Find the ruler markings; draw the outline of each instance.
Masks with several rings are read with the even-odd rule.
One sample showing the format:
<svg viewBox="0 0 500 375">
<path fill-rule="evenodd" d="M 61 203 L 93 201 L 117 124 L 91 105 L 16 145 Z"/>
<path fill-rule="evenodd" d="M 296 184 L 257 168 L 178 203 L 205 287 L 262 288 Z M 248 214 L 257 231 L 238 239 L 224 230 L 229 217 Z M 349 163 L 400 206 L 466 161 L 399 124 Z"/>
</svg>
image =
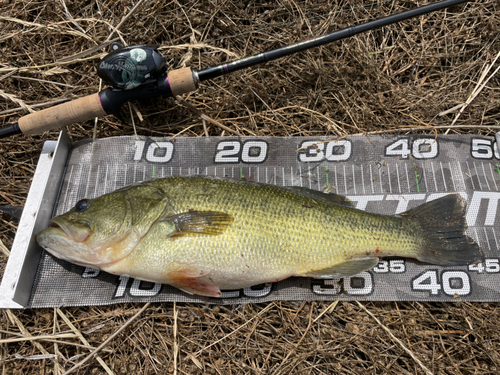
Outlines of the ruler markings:
<svg viewBox="0 0 500 375">
<path fill-rule="evenodd" d="M 434 166 L 432 161 L 431 164 L 432 174 L 433 178 L 435 187 L 435 191 L 438 192 L 439 190 L 437 185 L 436 174 L 435 176 L 435 171 Z"/>
<path fill-rule="evenodd" d="M 90 165 L 89 172 L 87 179 L 85 192 L 84 197 L 88 197 L 88 189 L 90 181 L 90 178 L 92 169 L 92 165 Z"/>
<path fill-rule="evenodd" d="M 480 177 L 478 172 L 476 163 L 474 161 L 473 163 L 474 169 L 476 174 L 479 185 L 480 190 L 483 190 L 482 183 L 481 185 Z"/>
<path fill-rule="evenodd" d="M 337 167 L 335 164 L 335 187 L 338 194 L 339 191 L 338 186 L 337 171 Z"/>
<path fill-rule="evenodd" d="M 490 167 L 490 171 L 492 178 L 493 182 L 495 186 L 495 190 L 499 191 L 498 190 L 498 187 L 496 182 L 495 175 L 492 168 L 491 163 L 488 163 L 489 169 Z"/>
<path fill-rule="evenodd" d="M 446 192 L 447 191 L 448 191 L 446 182 L 445 177 L 444 170 L 442 164 L 442 162 L 440 162 L 440 166 L 442 174 L 444 187 Z"/>
<path fill-rule="evenodd" d="M 467 186 L 464 178 L 464 174 L 463 172 L 459 161 L 457 161 L 458 170 L 458 174 L 460 177 L 462 181 L 463 186 L 462 186 L 460 190 L 466 190 L 467 188 Z"/>
<path fill-rule="evenodd" d="M 499 245 L 498 240 L 496 236 L 495 229 L 497 228 L 492 228 L 492 231 L 495 243 L 495 249 L 497 250 L 499 249 Z"/>
<path fill-rule="evenodd" d="M 316 167 L 317 172 L 318 184 L 318 190 L 320 191 L 322 190 L 320 184 L 320 177 L 319 168 L 319 164 L 317 168 Z"/>
<path fill-rule="evenodd" d="M 124 186 L 125 186 L 127 179 L 128 168 L 125 168 L 124 182 Z"/>
<path fill-rule="evenodd" d="M 408 174 L 408 165 L 409 164 L 405 163 L 405 169 L 406 177 L 406 181 L 408 184 L 408 193 L 412 192 L 411 191 L 410 184 L 410 176 Z"/>
<path fill-rule="evenodd" d="M 417 167 L 415 163 L 413 163 L 414 167 L 415 178 L 417 187 L 417 193 L 420 193 L 420 188 L 418 175 L 418 171 Z"/>
<path fill-rule="evenodd" d="M 469 164 L 466 160 L 466 164 L 469 174 L 468 176 L 471 181 L 471 183 L 473 190 L 476 190 L 475 185 L 473 180 L 472 175 Z"/>
<path fill-rule="evenodd" d="M 379 167 L 378 170 L 379 174 L 379 178 L 380 186 L 381 193 L 385 193 L 384 192 L 382 181 L 382 176 L 381 167 Z"/>
<path fill-rule="evenodd" d="M 357 194 L 356 189 L 355 173 L 354 165 L 352 165 L 353 179 L 353 184 L 354 192 L 355 196 Z"/>
<path fill-rule="evenodd" d="M 117 184 L 118 168 L 118 164 L 116 164 L 115 172 L 115 176 L 114 181 L 113 190 L 116 190 Z"/>
<path fill-rule="evenodd" d="M 397 161 L 395 164 L 396 166 L 396 171 L 398 186 L 398 190 L 401 195 L 401 190 L 400 177 L 398 165 Z"/>
<path fill-rule="evenodd" d="M 343 173 L 344 183 L 345 191 L 345 195 L 347 195 L 347 183 L 346 174 L 345 165 L 343 165 Z"/>
<path fill-rule="evenodd" d="M 372 170 L 372 166 L 370 163 L 369 167 L 370 171 L 370 179 L 372 194 L 376 193 L 374 191 L 373 176 Z"/>
<path fill-rule="evenodd" d="M 454 173 L 452 167 L 451 162 L 449 162 L 449 167 L 451 176 L 451 180 L 453 185 L 453 191 L 457 191 L 455 183 Z"/>
<path fill-rule="evenodd" d="M 489 239 L 486 229 L 487 228 L 483 226 L 483 231 L 484 229 L 485 236 L 489 251 L 490 251 L 491 253 L 492 249 Z"/>
<path fill-rule="evenodd" d="M 475 238 L 473 238 L 478 245 L 482 248 L 481 244 L 479 240 L 479 236 L 477 231 L 477 227 L 474 227 L 473 229 L 475 234 Z"/>
<path fill-rule="evenodd" d="M 363 166 L 363 165 L 360 166 L 361 171 L 361 175 L 363 190 L 363 194 L 367 195 L 366 194 L 364 177 Z"/>
<path fill-rule="evenodd" d="M 95 176 L 93 173 L 93 165 L 85 164 L 80 164 L 80 170 L 74 169 L 75 165 L 71 165 L 68 181 L 64 195 L 63 202 L 68 206 L 74 194 L 79 195 L 77 191 L 85 186 L 85 194 L 87 196 L 92 183 L 95 183 L 94 188 L 94 197 L 100 192 L 103 185 L 104 193 L 113 186 L 115 191 L 117 187 L 118 181 L 124 179 L 126 185 L 128 169 L 132 167 L 131 163 L 126 163 L 125 166 L 124 176 L 121 172 L 123 167 L 118 164 L 112 169 L 112 165 L 106 164 L 106 171 L 103 170 L 104 178 L 104 184 L 102 185 L 100 180 L 100 165 L 98 164 L 97 170 Z M 456 161 L 457 165 L 453 164 L 449 160 L 448 164 L 450 172 L 451 183 L 446 181 L 446 175 L 444 172 L 444 166 L 446 166 L 446 161 L 440 162 L 441 173 L 443 178 L 444 190 L 449 192 L 453 188 L 454 191 L 468 190 L 468 185 L 465 176 L 470 177 L 473 190 L 477 184 L 480 190 L 484 188 L 499 190 L 500 183 L 497 184 L 495 176 L 496 171 L 495 166 L 488 162 L 489 172 L 492 177 L 493 182 L 491 185 L 486 172 L 486 168 L 483 162 L 478 160 L 481 164 L 479 169 L 475 161 L 471 160 L 477 179 L 477 183 L 473 182 L 473 177 L 469 163 L 466 162 L 467 168 L 461 168 L 461 161 Z M 367 178 L 370 177 L 370 186 L 367 186 L 364 178 L 364 170 L 363 165 L 360 165 L 361 178 L 357 182 L 361 182 L 363 187 L 362 192 L 356 185 L 355 169 L 356 165 L 352 165 L 353 187 L 348 186 L 347 173 L 348 164 L 343 166 L 345 194 L 348 195 L 348 190 L 357 194 L 357 190 L 360 190 L 360 194 L 370 194 L 370 188 L 371 186 L 371 194 L 375 194 L 375 187 L 376 182 L 373 177 L 378 174 L 373 173 L 371 163 L 367 171 Z M 491 227 L 492 236 L 489 236 L 488 229 L 481 225 L 470 227 L 471 232 L 476 236 L 478 242 L 484 242 L 485 250 L 491 253 L 487 255 L 493 255 L 498 256 L 499 244 L 495 229 L 499 226 L 498 225 Z M 432 181 L 428 182 L 426 173 L 432 173 L 437 193 L 438 192 L 444 191 L 438 186 L 436 172 L 432 161 L 429 169 L 429 161 L 422 161 L 422 170 L 425 186 L 427 190 L 426 193 L 430 193 L 427 185 L 432 186 Z M 408 193 L 412 192 L 412 184 L 409 178 L 408 164 L 404 163 L 405 172 L 400 173 L 397 161 L 396 163 L 396 175 L 398 182 L 398 189 L 400 194 L 402 194 L 405 186 L 404 181 L 401 182 L 401 174 L 406 174 Z M 385 187 L 388 187 L 391 193 L 396 189 L 396 185 L 392 186 L 392 178 L 389 165 L 387 165 L 387 170 L 388 186 L 383 184 L 382 167 L 379 168 L 379 175 L 380 191 L 382 194 L 386 191 Z M 290 186 L 298 185 L 303 186 L 303 176 L 301 167 L 298 163 L 299 181 L 294 178 L 294 174 L 293 167 L 290 167 Z M 414 162 L 417 187 L 418 193 L 423 187 L 420 172 Z M 199 175 L 203 168 L 193 166 L 188 168 L 188 174 L 190 175 L 195 172 Z M 333 181 L 328 180 L 332 177 L 330 173 L 327 165 L 325 169 L 326 182 L 327 186 Z M 133 168 L 134 173 L 133 178 L 134 182 L 140 179 L 140 175 L 138 175 L 137 167 L 135 164 Z M 318 187 L 321 191 L 321 174 L 319 165 L 317 168 Z M 143 166 L 143 180 L 146 180 L 146 169 L 150 172 L 151 165 L 149 164 Z M 73 175 L 77 176 L 79 171 L 80 176 L 79 181 L 76 185 L 68 183 L 73 180 Z M 283 186 L 286 186 L 286 169 L 288 165 L 282 166 L 283 174 Z M 339 190 L 338 183 L 337 165 L 335 165 L 335 182 L 337 191 Z M 309 170 L 308 178 L 310 186 L 314 184 L 311 177 L 314 171 Z M 266 182 L 268 182 L 268 173 L 272 174 L 272 169 L 268 172 L 268 167 L 265 167 L 265 174 Z M 260 182 L 260 167 L 256 165 L 257 169 L 257 182 Z M 479 171 L 482 168 L 484 178 L 486 183 L 482 182 Z M 252 181 L 252 172 L 251 167 L 248 167 L 248 175 Z M 277 178 L 276 167 L 274 167 L 274 177 L 275 185 Z M 205 174 L 208 175 L 210 169 L 205 166 Z M 217 176 L 217 167 L 214 167 L 213 173 Z M 486 242 L 478 233 L 484 234 L 486 238 Z M 88 177 L 85 185 L 83 180 L 88 173 Z M 162 177 L 164 177 L 165 172 L 162 166 Z M 178 172 L 182 175 L 182 167 L 180 167 Z M 173 167 L 171 167 L 170 175 L 173 175 Z M 223 175 L 225 178 L 225 167 L 223 167 Z M 462 172 L 468 169 L 469 174 Z M 153 164 L 153 179 L 155 168 Z M 500 175 L 500 167 L 496 166 L 498 170 Z M 234 177 L 234 168 L 232 168 L 232 173 Z M 112 181 L 114 171 L 114 185 Z M 239 170 L 243 172 L 243 167 Z M 269 176 L 272 181 L 273 180 L 272 176 Z M 95 177 L 95 181 L 90 180 Z"/>
<path fill-rule="evenodd" d="M 412 192 L 411 191 L 410 186 L 410 181 L 408 172 L 407 163 L 403 164 L 405 165 L 406 178 L 408 187 L 408 193 Z"/>
<path fill-rule="evenodd" d="M 104 191 L 105 194 L 107 192 L 107 188 L 108 174 L 109 166 L 110 165 L 106 164 L 105 182 Z"/>
<path fill-rule="evenodd" d="M 67 197 L 68 197 L 68 193 L 70 185 L 70 182 L 72 178 L 73 170 L 74 166 L 72 165 L 70 172 L 69 178 L 67 183 L 67 187 L 65 192 L 65 196 L 63 200 L 63 207 L 65 202 L 66 204 L 66 210 L 64 211 L 67 211 L 69 207 L 69 203 Z M 76 186 L 78 186 L 77 184 Z"/>
<path fill-rule="evenodd" d="M 387 165 L 387 175 L 389 183 L 389 191 L 392 195 L 392 185 L 391 181 L 390 168 L 388 162 Z"/>
<path fill-rule="evenodd" d="M 95 185 L 94 190 L 94 198 L 97 197 L 97 191 L 99 176 L 100 169 L 100 165 L 98 164 L 97 172 L 96 177 Z"/>
<path fill-rule="evenodd" d="M 425 164 L 422 165 L 423 177 L 425 185 L 426 192 L 429 192 L 428 183 L 426 173 Z"/>
<path fill-rule="evenodd" d="M 486 184 L 488 188 L 488 190 L 491 190 L 488 179 L 487 178 L 486 172 L 484 167 L 484 163 L 481 163 L 482 168 L 484 177 L 486 182 Z"/>
<path fill-rule="evenodd" d="M 75 194 L 78 198 L 78 187 L 80 184 L 82 180 L 82 176 L 84 168 L 84 166 L 82 163 L 80 170 L 78 181 L 78 184 L 74 185 L 76 186 L 75 192 Z"/>
</svg>

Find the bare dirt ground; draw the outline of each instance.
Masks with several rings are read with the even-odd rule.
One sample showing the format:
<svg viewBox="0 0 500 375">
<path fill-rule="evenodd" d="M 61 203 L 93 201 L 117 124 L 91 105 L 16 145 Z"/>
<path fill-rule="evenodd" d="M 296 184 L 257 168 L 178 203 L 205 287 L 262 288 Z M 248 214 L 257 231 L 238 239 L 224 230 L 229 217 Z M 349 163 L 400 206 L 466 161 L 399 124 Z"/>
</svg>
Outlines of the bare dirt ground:
<svg viewBox="0 0 500 375">
<path fill-rule="evenodd" d="M 3 374 L 62 374 L 110 338 L 110 343 L 75 372 L 81 374 L 162 374 L 166 373 L 189 374 L 498 374 L 500 370 L 500 315 L 497 303 L 358 303 L 280 302 L 223 307 L 188 304 L 115 305 L 104 307 L 68 308 L 0 312 L 0 367 Z M 348 135 L 364 133 L 463 133 L 493 135 L 500 127 L 500 74 L 494 74 L 500 63 L 493 61 L 500 51 L 500 4 L 496 1 L 476 1 L 403 22 L 204 83 L 198 91 L 183 98 L 213 121 L 203 121 L 199 115 L 174 99 L 159 99 L 136 103 L 132 110 L 138 134 L 157 136 L 216 136 L 236 134 L 265 136 Z M 8 125 L 29 111 L 42 109 L 61 99 L 69 100 L 99 91 L 96 65 L 107 49 L 90 49 L 117 38 L 128 45 L 151 43 L 160 45 L 170 67 L 192 66 L 197 69 L 257 53 L 428 3 L 428 1 L 385 1 L 373 4 L 369 1 L 223 1 L 215 0 L 163 1 L 95 0 L 82 2 L 3 0 L 0 4 L 0 126 Z M 24 205 L 43 142 L 57 137 L 57 130 L 38 136 L 14 136 L 0 142 L 0 205 Z M 96 137 L 135 134 L 127 107 L 127 125 L 110 116 L 97 122 Z M 0 254 L 0 275 L 4 269 L 18 221 L 0 215 L 0 239 L 5 246 Z M 92 137 L 95 122 L 91 121 L 68 127 L 74 141 Z M 25 359 L 34 355 L 46 355 L 40 359 Z"/>
</svg>

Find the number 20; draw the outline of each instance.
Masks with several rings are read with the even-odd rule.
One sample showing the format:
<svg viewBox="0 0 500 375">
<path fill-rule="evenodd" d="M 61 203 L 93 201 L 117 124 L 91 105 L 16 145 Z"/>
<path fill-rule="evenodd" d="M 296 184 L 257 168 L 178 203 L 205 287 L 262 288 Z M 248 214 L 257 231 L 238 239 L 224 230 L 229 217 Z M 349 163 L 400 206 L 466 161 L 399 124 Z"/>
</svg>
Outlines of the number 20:
<svg viewBox="0 0 500 375">
<path fill-rule="evenodd" d="M 217 145 L 215 157 L 215 163 L 237 163 L 241 162 L 246 163 L 260 163 L 264 162 L 267 156 L 268 146 L 266 142 L 262 141 L 248 141 L 242 144 L 240 141 L 222 141 Z"/>
</svg>

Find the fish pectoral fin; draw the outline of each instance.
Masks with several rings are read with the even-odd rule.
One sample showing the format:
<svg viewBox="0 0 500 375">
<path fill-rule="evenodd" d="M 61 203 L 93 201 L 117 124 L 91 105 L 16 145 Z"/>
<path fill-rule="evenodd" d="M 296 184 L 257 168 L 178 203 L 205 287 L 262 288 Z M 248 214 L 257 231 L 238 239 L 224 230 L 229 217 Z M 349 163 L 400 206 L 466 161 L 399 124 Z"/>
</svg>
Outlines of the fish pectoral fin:
<svg viewBox="0 0 500 375">
<path fill-rule="evenodd" d="M 162 220 L 173 224 L 175 228 L 169 235 L 170 238 L 184 235 L 218 235 L 223 233 L 233 222 L 233 218 L 230 214 L 214 211 L 191 211 L 166 217 Z"/>
<path fill-rule="evenodd" d="M 327 279 L 347 277 L 355 275 L 359 273 L 370 269 L 377 265 L 379 261 L 379 257 L 366 257 L 362 258 L 354 258 L 338 264 L 328 268 L 310 271 L 305 274 L 301 274 L 300 276 L 310 277 L 318 279 Z"/>
<path fill-rule="evenodd" d="M 221 297 L 222 294 L 218 286 L 216 286 L 206 275 L 210 272 L 195 268 L 186 268 L 174 272 L 170 274 L 168 284 L 173 286 L 189 294 L 211 297 Z"/>
</svg>

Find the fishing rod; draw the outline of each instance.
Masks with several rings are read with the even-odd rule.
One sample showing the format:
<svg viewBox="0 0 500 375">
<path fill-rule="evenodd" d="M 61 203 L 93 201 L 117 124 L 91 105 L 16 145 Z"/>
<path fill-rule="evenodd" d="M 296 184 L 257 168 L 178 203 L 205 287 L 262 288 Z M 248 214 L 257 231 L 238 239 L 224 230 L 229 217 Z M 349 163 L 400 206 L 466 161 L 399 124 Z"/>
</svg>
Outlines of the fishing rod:
<svg viewBox="0 0 500 375">
<path fill-rule="evenodd" d="M 97 70 L 98 74 L 110 87 L 96 93 L 21 117 L 18 122 L 6 127 L 0 128 L 0 139 L 16 134 L 39 134 L 46 131 L 112 114 L 120 119 L 120 109 L 123 104 L 133 100 L 175 96 L 195 91 L 201 82 L 306 50 L 359 34 L 377 28 L 469 1 L 470 0 L 445 0 L 340 30 L 301 42 L 234 61 L 197 71 L 189 67 L 166 72 L 166 59 L 157 51 L 157 46 L 145 45 L 125 47 L 115 43 L 113 51 L 102 59 Z"/>
</svg>

